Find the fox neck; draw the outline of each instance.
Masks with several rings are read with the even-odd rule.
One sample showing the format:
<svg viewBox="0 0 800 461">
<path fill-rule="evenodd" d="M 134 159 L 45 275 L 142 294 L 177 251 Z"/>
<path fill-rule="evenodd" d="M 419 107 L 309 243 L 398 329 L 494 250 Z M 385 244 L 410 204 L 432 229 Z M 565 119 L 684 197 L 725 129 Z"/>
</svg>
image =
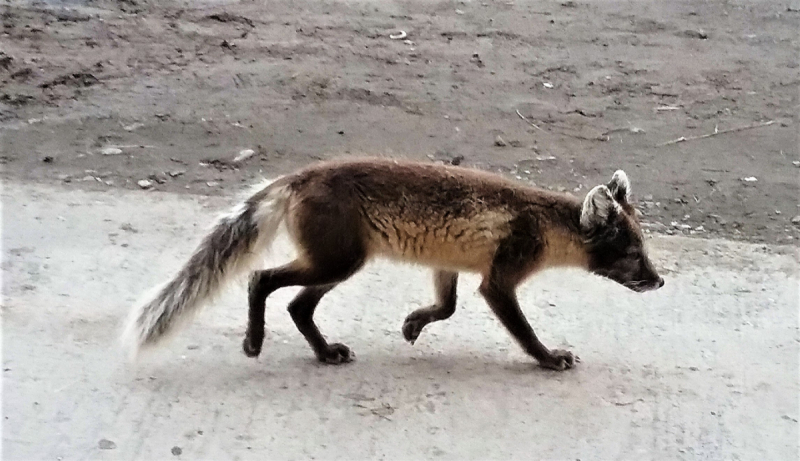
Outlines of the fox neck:
<svg viewBox="0 0 800 461">
<path fill-rule="evenodd" d="M 555 228 L 545 232 L 545 245 L 543 253 L 542 268 L 555 267 L 575 267 L 589 270 L 589 256 L 586 245 L 582 236 L 576 231 L 569 229 Z"/>
</svg>

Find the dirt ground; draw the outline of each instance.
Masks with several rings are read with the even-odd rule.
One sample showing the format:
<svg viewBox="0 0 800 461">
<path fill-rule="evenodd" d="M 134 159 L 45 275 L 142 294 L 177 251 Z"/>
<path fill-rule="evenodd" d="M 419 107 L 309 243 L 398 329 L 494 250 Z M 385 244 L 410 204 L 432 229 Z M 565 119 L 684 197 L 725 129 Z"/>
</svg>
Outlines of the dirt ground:
<svg viewBox="0 0 800 461">
<path fill-rule="evenodd" d="M 0 3 L 0 162 L 2 166 L 2 458 L 23 460 L 120 459 L 630 459 L 798 460 L 800 308 L 797 243 L 800 238 L 798 120 L 800 4 L 795 1 L 522 1 L 157 1 L 11 0 Z M 142 293 L 177 269 L 209 224 L 247 182 L 291 171 L 314 160 L 360 153 L 457 163 L 498 172 L 545 187 L 582 194 L 621 167 L 628 172 L 650 233 L 647 239 L 653 261 L 666 280 L 664 288 L 643 295 L 577 271 L 552 271 L 536 277 L 518 292 L 524 312 L 546 345 L 575 351 L 582 363 L 564 374 L 541 369 L 519 349 L 477 294 L 478 277 L 466 274 L 460 279 L 457 312 L 450 320 L 428 326 L 413 348 L 401 338 L 402 319 L 433 298 L 429 271 L 377 261 L 325 297 L 315 317 L 327 338 L 351 345 L 357 361 L 339 368 L 318 364 L 284 308 L 297 289 L 281 290 L 268 300 L 265 352 L 255 361 L 240 352 L 246 317 L 244 287 L 233 287 L 166 345 L 132 367 L 117 344 L 122 321 Z M 267 266 L 290 258 L 287 242 L 279 240 Z"/>
<path fill-rule="evenodd" d="M 3 3 L 0 48 L 0 131 L 4 177 L 84 189 L 142 188 L 217 195 L 261 176 L 271 177 L 318 159 L 361 153 L 449 161 L 500 172 L 543 186 L 581 194 L 620 167 L 627 170 L 651 231 L 788 243 L 800 238 L 798 124 L 798 38 L 800 6 L 792 1 L 437 1 L 330 1 L 188 2 L 133 0 L 20 2 Z M 232 160 L 246 148 L 255 154 L 239 163 Z M 391 39 L 402 30 L 406 39 Z"/>
<path fill-rule="evenodd" d="M 668 236 L 650 237 L 651 256 L 668 282 L 658 291 L 639 295 L 611 282 L 576 271 L 555 271 L 539 275 L 519 291 L 522 308 L 546 345 L 573 350 L 582 359 L 576 368 L 562 373 L 539 368 L 513 341 L 477 293 L 478 276 L 466 274 L 459 281 L 459 305 L 452 319 L 427 326 L 413 347 L 404 341 L 400 330 L 404 316 L 434 299 L 429 270 L 376 262 L 324 297 L 315 317 L 328 340 L 345 342 L 356 354 L 356 362 L 338 367 L 319 364 L 284 308 L 298 289 L 280 290 L 268 299 L 266 348 L 256 361 L 240 352 L 246 320 L 246 296 L 242 286 L 230 290 L 161 348 L 131 367 L 118 347 L 120 324 L 136 299 L 153 284 L 160 282 L 182 263 L 213 217 L 230 204 L 230 198 L 128 190 L 90 191 L 10 181 L 3 190 L 3 460 L 257 460 L 298 459 L 351 460 L 472 459 L 643 460 L 798 460 L 798 403 L 798 250 L 793 247 Z M 286 240 L 277 241 L 268 266 L 290 259 Z"/>
</svg>

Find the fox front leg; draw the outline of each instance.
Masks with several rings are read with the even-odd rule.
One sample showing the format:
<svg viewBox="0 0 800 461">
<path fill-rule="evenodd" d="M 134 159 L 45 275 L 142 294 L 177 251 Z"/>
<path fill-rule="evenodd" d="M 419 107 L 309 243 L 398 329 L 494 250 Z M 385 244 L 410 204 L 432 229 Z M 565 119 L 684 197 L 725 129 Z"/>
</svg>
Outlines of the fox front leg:
<svg viewBox="0 0 800 461">
<path fill-rule="evenodd" d="M 413 345 L 424 327 L 431 322 L 444 320 L 452 316 L 456 308 L 456 297 L 458 273 L 449 271 L 437 270 L 434 274 L 434 279 L 437 302 L 433 305 L 415 310 L 411 314 L 406 317 L 402 329 L 403 334 L 406 340 Z"/>
</svg>

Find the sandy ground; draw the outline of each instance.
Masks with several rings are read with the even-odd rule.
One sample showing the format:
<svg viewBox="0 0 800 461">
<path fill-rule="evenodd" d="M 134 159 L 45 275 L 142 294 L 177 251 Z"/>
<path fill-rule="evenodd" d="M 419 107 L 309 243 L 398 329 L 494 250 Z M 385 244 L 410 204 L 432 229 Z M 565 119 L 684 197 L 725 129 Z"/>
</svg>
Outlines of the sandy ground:
<svg viewBox="0 0 800 461">
<path fill-rule="evenodd" d="M 798 460 L 800 305 L 797 244 L 800 233 L 798 124 L 800 4 L 794 0 L 682 1 L 613 0 L 595 1 L 344 1 L 11 0 L 0 4 L 0 175 L 2 182 L 3 458 L 8 459 L 670 459 Z M 666 287 L 643 296 L 581 273 L 553 272 L 534 279 L 520 294 L 526 313 L 546 345 L 574 350 L 584 362 L 563 374 L 540 369 L 519 350 L 476 294 L 477 279 L 464 277 L 457 314 L 447 322 L 428 326 L 414 347 L 404 343 L 399 329 L 406 314 L 432 300 L 427 271 L 377 263 L 325 297 L 317 316 L 324 334 L 352 346 L 358 361 L 342 368 L 318 365 L 284 309 L 294 290 L 279 292 L 269 301 L 268 336 L 261 359 L 251 361 L 239 351 L 247 314 L 243 287 L 232 289 L 168 345 L 132 368 L 115 344 L 121 320 L 142 292 L 175 270 L 216 213 L 228 207 L 242 183 L 283 173 L 318 159 L 364 153 L 461 163 L 580 195 L 621 167 L 630 174 Z M 255 154 L 240 163 L 232 160 L 245 148 Z M 289 256 L 280 241 L 272 262 Z M 409 41 L 389 38 L 402 29 Z"/>
<path fill-rule="evenodd" d="M 798 458 L 798 281 L 796 248 L 673 237 L 651 238 L 652 256 L 668 282 L 663 289 L 641 296 L 611 282 L 572 271 L 546 272 L 526 285 L 520 296 L 527 315 L 547 345 L 574 350 L 583 360 L 576 369 L 561 373 L 540 369 L 518 349 L 475 292 L 479 280 L 468 275 L 460 285 L 458 311 L 449 321 L 428 326 L 414 347 L 404 342 L 399 328 L 406 314 L 432 300 L 429 273 L 419 268 L 376 263 L 326 296 L 316 316 L 324 333 L 353 347 L 357 361 L 340 367 L 319 364 L 283 309 L 295 290 L 278 291 L 269 301 L 265 351 L 258 360 L 247 359 L 239 348 L 247 316 L 244 287 L 233 288 L 162 349 L 131 367 L 116 346 L 120 322 L 139 294 L 176 270 L 215 215 L 232 203 L 232 199 L 121 190 L 94 192 L 11 181 L 3 189 L 3 459 L 544 459 L 692 459 L 793 460 Z M 289 258 L 285 241 L 277 242 L 271 264 Z"/>
<path fill-rule="evenodd" d="M 619 0 L 587 1 L 476 0 L 448 1 L 337 0 L 255 1 L 48 0 L 43 2 L 13 0 L 3 3 L 0 45 L 0 130 L 5 175 L 92 189 L 135 188 L 145 179 L 156 189 L 214 195 L 259 175 L 275 176 L 315 159 L 365 152 L 435 160 L 463 157 L 464 164 L 504 173 L 549 188 L 584 191 L 621 167 L 627 170 L 652 228 L 663 233 L 715 235 L 774 243 L 800 238 L 799 184 L 798 114 L 800 4 L 796 0 L 680 1 Z M 231 161 L 244 148 L 257 154 L 240 165 Z M 670 140 L 716 134 L 712 137 L 667 145 Z M 407 41 L 389 38 L 400 29 L 407 32 Z"/>
</svg>

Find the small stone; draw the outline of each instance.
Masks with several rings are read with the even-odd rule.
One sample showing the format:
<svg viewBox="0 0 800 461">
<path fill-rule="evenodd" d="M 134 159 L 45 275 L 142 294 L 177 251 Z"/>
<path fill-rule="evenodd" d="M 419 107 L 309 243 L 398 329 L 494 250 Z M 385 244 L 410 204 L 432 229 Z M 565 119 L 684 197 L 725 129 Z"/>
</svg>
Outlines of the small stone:
<svg viewBox="0 0 800 461">
<path fill-rule="evenodd" d="M 748 177 L 746 177 L 742 178 L 742 181 L 747 182 L 757 182 L 757 178 L 752 176 Z"/>
<path fill-rule="evenodd" d="M 143 189 L 148 189 L 152 187 L 153 186 L 153 182 L 149 180 L 139 180 L 137 183 L 138 186 Z"/>
<path fill-rule="evenodd" d="M 112 441 L 107 439 L 102 439 L 98 441 L 98 446 L 100 449 L 107 450 L 115 449 L 116 448 L 116 444 Z"/>
<path fill-rule="evenodd" d="M 701 30 L 686 30 L 681 34 L 684 36 L 690 38 L 705 40 L 709 37 L 707 33 Z"/>
<path fill-rule="evenodd" d="M 798 216 L 794 216 L 791 220 L 791 223 L 796 225 L 800 225 L 800 215 L 796 215 Z"/>
<path fill-rule="evenodd" d="M 162 174 L 152 174 L 148 176 L 148 180 L 149 179 L 159 184 L 163 184 L 167 182 L 167 177 Z"/>
<path fill-rule="evenodd" d="M 41 160 L 45 163 L 52 163 L 54 159 L 52 156 L 46 156 Z"/>
<path fill-rule="evenodd" d="M 101 154 L 104 155 L 119 155 L 123 153 L 124 152 L 120 149 L 115 147 L 106 147 L 101 150 Z"/>
<path fill-rule="evenodd" d="M 245 149 L 240 151 L 238 155 L 232 160 L 236 163 L 237 163 L 241 162 L 251 157 L 256 153 L 253 149 Z"/>
<path fill-rule="evenodd" d="M 209 181 L 205 184 L 209 187 L 215 187 L 219 185 L 219 182 L 215 181 Z"/>
<path fill-rule="evenodd" d="M 173 178 L 181 176 L 187 172 L 184 170 L 175 170 L 177 171 L 172 171 L 168 172 L 168 175 Z"/>
<path fill-rule="evenodd" d="M 543 85 L 545 88 L 550 89 L 554 88 L 554 85 L 550 82 L 544 82 Z"/>
<path fill-rule="evenodd" d="M 138 233 L 138 230 L 133 226 L 129 223 L 123 223 L 120 227 L 121 230 L 128 232 L 134 233 Z"/>
<path fill-rule="evenodd" d="M 173 446 L 171 450 L 172 455 L 176 456 L 180 456 L 182 453 L 182 449 L 179 447 L 177 446 Z"/>
<path fill-rule="evenodd" d="M 494 142 L 494 145 L 498 147 L 505 147 L 508 145 L 506 141 L 502 139 L 502 137 L 498 135 L 497 135 Z"/>
</svg>

